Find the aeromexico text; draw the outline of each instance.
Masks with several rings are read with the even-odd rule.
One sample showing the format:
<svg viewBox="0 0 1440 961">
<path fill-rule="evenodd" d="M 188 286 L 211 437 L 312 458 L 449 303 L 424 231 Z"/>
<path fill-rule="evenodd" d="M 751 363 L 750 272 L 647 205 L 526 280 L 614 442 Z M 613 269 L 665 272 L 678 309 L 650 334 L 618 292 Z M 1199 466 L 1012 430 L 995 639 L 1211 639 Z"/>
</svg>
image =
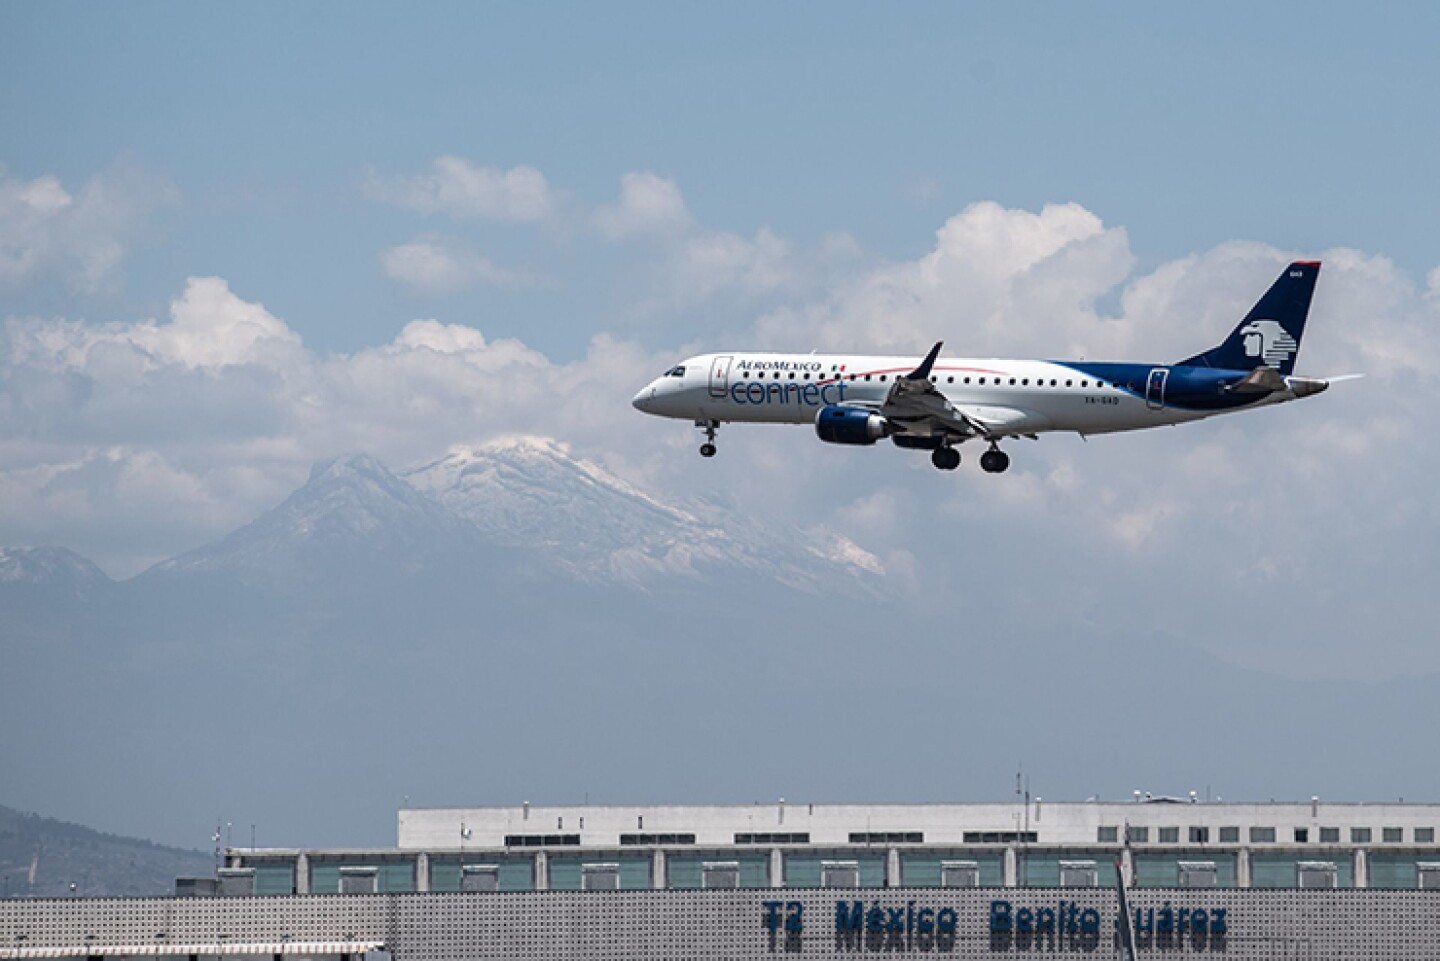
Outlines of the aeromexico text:
<svg viewBox="0 0 1440 961">
<path fill-rule="evenodd" d="M 837 949 L 881 951 L 950 951 L 965 933 L 960 931 L 961 912 L 952 906 L 927 904 L 912 899 L 901 906 L 856 900 L 835 902 L 833 926 Z M 1081 950 L 1092 950 L 1106 930 L 1113 936 L 1120 923 L 1115 919 L 1103 919 L 1099 909 L 1063 899 L 1040 905 L 1017 904 L 1007 899 L 990 900 L 987 920 L 968 937 L 988 937 L 992 950 L 1026 949 L 1040 942 L 1052 947 L 1072 946 Z M 1161 907 L 1137 908 L 1132 913 L 1137 939 L 1143 944 L 1191 945 L 1202 949 L 1222 945 L 1229 928 L 1227 907 L 1177 905 L 1166 899 Z M 762 926 L 768 933 L 772 950 L 796 950 L 810 918 L 806 917 L 806 903 L 798 901 L 763 901 Z"/>
</svg>

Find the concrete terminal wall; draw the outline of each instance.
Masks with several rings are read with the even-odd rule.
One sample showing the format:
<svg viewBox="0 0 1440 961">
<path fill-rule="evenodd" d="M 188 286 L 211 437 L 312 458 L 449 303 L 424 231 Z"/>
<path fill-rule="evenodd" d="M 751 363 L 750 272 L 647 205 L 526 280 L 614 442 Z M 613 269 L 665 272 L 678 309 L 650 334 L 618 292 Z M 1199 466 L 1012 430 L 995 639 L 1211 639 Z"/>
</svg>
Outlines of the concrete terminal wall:
<svg viewBox="0 0 1440 961">
<path fill-rule="evenodd" d="M 1082 957 L 1115 958 L 1113 892 L 1101 889 L 893 889 L 476 893 L 225 898 L 0 900 L 0 948 L 123 944 L 373 940 L 385 942 L 398 961 L 677 961 L 681 959 L 839 958 L 878 955 L 972 959 Z M 1428 959 L 1440 956 L 1440 891 L 1171 889 L 1132 892 L 1133 906 L 1140 912 L 1142 955 L 1182 958 L 1215 955 L 1236 961 L 1255 959 Z M 1177 930 L 1165 932 L 1166 907 Z"/>
</svg>

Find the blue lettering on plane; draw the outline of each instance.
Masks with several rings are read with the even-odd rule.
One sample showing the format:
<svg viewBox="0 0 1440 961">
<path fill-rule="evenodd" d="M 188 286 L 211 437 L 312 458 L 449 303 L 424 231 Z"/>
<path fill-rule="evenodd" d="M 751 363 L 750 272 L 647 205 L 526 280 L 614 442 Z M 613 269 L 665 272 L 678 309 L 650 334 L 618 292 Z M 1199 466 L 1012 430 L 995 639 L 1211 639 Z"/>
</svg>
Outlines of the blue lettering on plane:
<svg viewBox="0 0 1440 961">
<path fill-rule="evenodd" d="M 845 403 L 846 384 L 843 379 L 832 382 L 820 383 L 741 381 L 732 384 L 729 389 L 730 402 L 742 405 L 791 404 L 810 407 L 820 407 Z"/>
</svg>

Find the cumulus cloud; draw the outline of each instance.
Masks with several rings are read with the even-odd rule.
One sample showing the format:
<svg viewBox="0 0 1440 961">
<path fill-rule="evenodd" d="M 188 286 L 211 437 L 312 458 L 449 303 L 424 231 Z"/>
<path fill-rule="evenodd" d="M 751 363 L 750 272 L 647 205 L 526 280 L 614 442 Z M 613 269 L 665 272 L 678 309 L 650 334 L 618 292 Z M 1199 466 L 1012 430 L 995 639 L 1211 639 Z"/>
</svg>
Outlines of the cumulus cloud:
<svg viewBox="0 0 1440 961">
<path fill-rule="evenodd" d="M 423 294 L 440 294 L 453 293 L 480 284 L 499 286 L 520 286 L 534 282 L 530 275 L 498 266 L 483 255 L 439 237 L 428 237 L 386 249 L 380 253 L 381 266 L 387 276 Z"/>
<path fill-rule="evenodd" d="M 678 252 L 673 262 L 671 279 L 681 299 L 704 301 L 724 289 L 747 295 L 765 294 L 780 289 L 794 279 L 790 245 L 766 228 L 760 228 L 751 239 L 727 232 L 711 233 L 691 239 Z"/>
<path fill-rule="evenodd" d="M 97 323 L 12 317 L 0 331 L 0 541 L 61 541 L 123 572 L 125 545 L 144 535 L 148 556 L 195 546 L 272 506 L 320 458 L 363 448 L 398 468 L 460 444 L 518 432 L 554 437 L 662 496 L 715 498 L 761 518 L 780 517 L 873 554 L 910 596 L 981 604 L 1017 621 L 1061 631 L 1088 619 L 1120 633 L 1206 623 L 1216 628 L 1184 637 L 1234 661 L 1288 672 L 1396 664 L 1440 669 L 1440 657 L 1408 646 L 1440 613 L 1425 580 L 1440 561 L 1440 504 L 1431 494 L 1440 452 L 1421 442 L 1440 397 L 1440 302 L 1433 279 L 1418 284 L 1382 256 L 1349 250 L 1291 252 L 1255 243 L 1228 243 L 1137 273 L 1125 231 L 1072 204 L 1025 211 L 981 203 L 951 217 L 922 256 L 794 286 L 807 255 L 761 230 L 751 238 L 693 230 L 669 244 L 667 254 L 691 257 L 697 295 L 737 289 L 768 291 L 786 306 L 717 325 L 708 338 L 768 348 L 919 351 L 943 336 L 952 354 L 1175 361 L 1219 342 L 1291 258 L 1320 256 L 1325 263 L 1300 358 L 1301 372 L 1368 374 L 1303 402 L 1177 428 L 1080 441 L 1063 435 L 1007 443 L 1014 466 L 1000 478 L 978 472 L 972 443 L 959 473 L 933 471 L 923 453 L 818 444 L 803 427 L 724 427 L 719 458 L 701 460 L 690 425 L 641 417 L 628 406 L 632 391 L 679 358 L 602 334 L 574 362 L 558 363 L 523 342 L 434 318 L 409 321 L 389 342 L 351 354 L 320 355 L 306 348 L 288 323 L 216 278 L 188 281 L 164 319 Z M 1397 621 L 1370 641 L 1374 658 L 1355 666 L 1348 638 L 1377 634 L 1365 616 L 1379 606 Z M 1349 603 L 1358 589 L 1373 603 Z"/>
<path fill-rule="evenodd" d="M 765 226 L 750 234 L 701 228 L 689 210 L 677 182 L 650 171 L 634 171 L 622 175 L 619 196 L 614 203 L 593 208 L 584 218 L 594 233 L 608 241 L 649 240 L 654 258 L 644 271 L 651 288 L 641 297 L 640 313 L 657 313 L 719 301 L 747 304 L 815 291 L 839 265 L 850 268 L 860 248 L 849 234 L 830 234 L 812 249 L 800 249 Z M 561 218 L 562 199 L 538 170 L 524 165 L 506 170 L 476 165 L 463 158 L 445 155 L 435 160 L 432 172 L 411 176 L 386 177 L 371 173 L 365 187 L 373 198 L 421 213 L 442 213 L 456 219 L 482 219 L 521 222 L 570 220 L 573 210 Z M 497 265 L 492 259 L 451 240 L 432 235 L 382 250 L 378 258 L 385 275 L 423 294 L 453 293 L 480 284 L 515 286 L 535 283 L 535 276 Z"/>
<path fill-rule="evenodd" d="M 129 163 L 121 163 L 99 174 L 72 192 L 55 176 L 46 173 L 28 180 L 12 176 L 0 165 L 0 285 L 19 285 L 50 273 L 58 274 L 77 289 L 91 293 L 110 280 L 153 209 L 175 199 L 175 188 Z"/>
<path fill-rule="evenodd" d="M 464 158 L 446 155 L 436 158 L 430 172 L 411 176 L 384 176 L 372 173 L 366 182 L 369 193 L 378 200 L 425 214 L 439 213 L 457 219 L 479 219 L 529 223 L 548 220 L 557 210 L 558 198 L 541 172 L 531 166 L 519 165 L 506 170 L 474 164 Z"/>
<path fill-rule="evenodd" d="M 791 303 L 819 295 L 859 262 L 861 253 L 858 243 L 848 234 L 830 234 L 812 247 L 799 247 L 764 226 L 749 236 L 727 231 L 699 231 L 669 245 L 666 255 L 655 265 L 655 291 L 648 309 L 665 313 L 716 302 L 728 310 L 750 311 L 760 304 Z"/>
<path fill-rule="evenodd" d="M 617 203 L 597 209 L 593 216 L 594 227 L 606 238 L 616 240 L 639 236 L 671 237 L 688 231 L 694 224 L 676 182 L 648 171 L 627 173 L 622 178 L 621 195 Z"/>
<path fill-rule="evenodd" d="M 170 306 L 168 319 L 92 324 L 56 319 L 10 318 L 0 333 L 0 542 L 45 542 L 81 532 L 68 542 L 106 552 L 100 559 L 120 574 L 133 558 L 156 559 L 150 552 L 115 554 L 105 532 L 132 532 L 144 517 L 169 536 L 168 553 L 216 536 L 273 504 L 277 494 L 301 482 L 313 461 L 348 451 L 366 450 L 399 467 L 459 442 L 479 442 L 496 433 L 523 431 L 609 443 L 644 430 L 627 399 L 663 363 L 635 347 L 598 336 L 584 358 L 559 365 L 515 339 L 488 340 L 477 328 L 431 320 L 411 321 L 388 343 L 352 354 L 315 355 L 283 320 L 231 291 L 223 278 L 192 278 Z"/>
<path fill-rule="evenodd" d="M 973 205 L 947 221 L 937 232 L 935 248 L 919 259 L 874 269 L 835 290 L 827 300 L 779 309 L 759 323 L 758 334 L 767 342 L 781 346 L 912 351 L 943 337 L 964 354 L 982 356 L 1024 349 L 1036 341 L 1038 332 L 1028 321 L 1043 313 L 1047 352 L 1095 356 L 1096 349 L 1123 337 L 1123 331 L 1093 324 L 1096 299 L 1126 277 L 1134 264 L 1123 229 L 1105 227 L 1098 217 L 1076 204 L 1046 205 L 1039 213 L 1008 209 L 987 201 Z"/>
<path fill-rule="evenodd" d="M 15 364 L 52 371 L 77 371 L 91 376 L 102 371 L 112 377 L 131 379 L 128 375 L 171 365 L 186 368 L 220 368 L 235 365 L 289 366 L 302 351 L 300 338 L 286 324 L 266 311 L 262 304 L 246 302 L 234 294 L 221 277 L 189 278 L 183 293 L 170 304 L 170 322 L 147 321 L 96 325 L 60 320 L 12 319 L 5 323 L 6 340 Z"/>
</svg>

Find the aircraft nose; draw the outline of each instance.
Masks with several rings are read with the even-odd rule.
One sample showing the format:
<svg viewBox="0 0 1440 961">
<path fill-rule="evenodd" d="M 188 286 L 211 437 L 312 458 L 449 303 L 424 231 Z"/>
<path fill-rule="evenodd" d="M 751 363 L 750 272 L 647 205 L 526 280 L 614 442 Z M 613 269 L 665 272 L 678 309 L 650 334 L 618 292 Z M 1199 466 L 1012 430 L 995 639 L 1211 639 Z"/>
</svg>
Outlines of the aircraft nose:
<svg viewBox="0 0 1440 961">
<path fill-rule="evenodd" d="M 643 388 L 636 394 L 632 400 L 632 406 L 643 412 L 652 412 L 653 406 L 653 400 L 655 393 L 655 388 L 653 383 Z"/>
</svg>

